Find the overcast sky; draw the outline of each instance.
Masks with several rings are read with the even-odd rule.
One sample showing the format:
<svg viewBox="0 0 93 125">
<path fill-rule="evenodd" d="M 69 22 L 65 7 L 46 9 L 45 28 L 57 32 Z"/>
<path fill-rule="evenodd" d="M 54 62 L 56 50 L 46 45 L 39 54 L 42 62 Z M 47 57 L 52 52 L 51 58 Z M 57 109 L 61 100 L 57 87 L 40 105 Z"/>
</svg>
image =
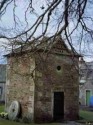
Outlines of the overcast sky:
<svg viewBox="0 0 93 125">
<path fill-rule="evenodd" d="M 10 31 L 9 33 L 8 29 L 13 27 L 16 25 L 14 25 L 13 10 L 13 4 L 10 4 L 7 9 L 6 12 L 7 13 L 3 16 L 2 17 L 0 23 L 0 28 L 1 26 L 0 31 L 0 33 L 5 32 L 8 32 L 9 35 Z M 16 11 L 15 11 L 19 18 L 20 20 L 21 18 L 20 22 L 21 21 L 17 27 L 19 30 L 22 29 L 26 28 L 24 27 L 26 23 L 25 20 L 24 11 L 27 6 L 28 6 L 28 2 L 26 0 L 26 2 L 23 0 L 18 0 L 18 7 L 16 9 Z M 91 44 L 87 47 L 85 49 L 85 45 L 82 44 L 82 50 L 83 50 L 87 52 L 87 53 L 85 54 L 89 56 L 85 57 L 86 62 L 87 61 L 91 61 L 93 60 L 93 56 L 92 56 L 93 52 L 91 52 L 92 54 L 90 54 L 89 50 L 91 50 L 92 51 L 93 47 L 92 49 L 93 44 Z M 34 7 L 35 5 L 36 12 L 37 10 L 39 14 L 43 12 L 42 11 L 40 7 L 45 6 L 45 2 L 44 4 L 43 0 L 35 0 Z M 4 42 L 8 43 L 4 40 L 0 40 L 0 63 L 6 63 L 6 62 L 2 55 L 6 54 L 5 53 L 5 48 L 2 47 L 2 43 Z M 36 16 L 29 16 L 31 15 L 27 16 L 29 25 L 28 24 L 28 28 L 30 24 L 33 24 L 35 19 L 36 19 Z M 78 51 L 79 51 L 79 47 L 77 46 L 80 46 L 75 43 L 74 46 L 77 50 Z M 90 9 L 89 8 L 88 12 L 90 15 L 93 11 L 93 8 L 92 10 Z M 37 33 L 40 34 L 38 33 L 42 32 L 42 28 L 40 27 Z M 75 34 L 75 38 L 72 39 L 75 41 L 76 41 L 76 32 Z M 70 27 L 74 27 L 73 26 L 70 22 Z M 3 30 L 3 28 L 7 28 L 7 30 L 6 30 L 7 31 Z M 52 27 L 52 31 L 54 31 L 53 29 L 53 25 Z M 40 2 L 42 3 L 40 6 Z M 51 28 L 50 26 L 50 28 L 49 31 Z M 38 7 L 39 5 L 39 9 Z"/>
</svg>

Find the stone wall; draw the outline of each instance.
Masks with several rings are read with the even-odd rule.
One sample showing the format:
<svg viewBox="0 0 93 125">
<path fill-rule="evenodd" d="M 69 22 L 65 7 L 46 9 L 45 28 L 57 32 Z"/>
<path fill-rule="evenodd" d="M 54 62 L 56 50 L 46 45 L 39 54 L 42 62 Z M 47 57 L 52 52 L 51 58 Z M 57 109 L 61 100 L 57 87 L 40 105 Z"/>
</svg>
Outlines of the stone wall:
<svg viewBox="0 0 93 125">
<path fill-rule="evenodd" d="M 73 120 L 78 119 L 79 108 L 78 104 L 79 100 L 78 101 L 79 95 L 79 85 L 78 72 L 75 68 L 78 62 L 78 58 L 74 58 L 73 60 L 70 56 L 63 56 L 59 54 L 54 54 L 56 55 L 51 54 L 47 55 L 43 55 L 39 53 L 39 55 L 37 55 L 36 62 L 36 67 L 35 90 L 35 111 L 34 118 L 35 116 L 35 121 L 39 122 L 42 121 L 44 122 L 49 121 L 53 121 L 53 96 L 54 92 L 58 91 L 59 92 L 64 92 L 64 119 L 67 120 Z M 58 68 L 59 65 L 61 68 L 60 70 L 56 69 Z M 76 65 L 73 64 L 75 63 Z"/>
<path fill-rule="evenodd" d="M 22 113 L 22 117 L 28 116 L 29 117 L 32 119 L 33 119 L 34 107 L 34 75 L 35 63 L 34 59 L 30 56 L 26 55 L 21 55 L 23 56 L 19 56 L 8 58 L 7 73 L 6 90 L 6 110 L 8 110 L 11 103 L 11 102 L 16 100 L 20 102 L 21 106 Z"/>
<path fill-rule="evenodd" d="M 58 91 L 59 92 L 64 92 L 64 119 L 67 120 L 74 120 L 78 118 L 79 109 L 78 104 L 79 91 L 77 90 L 79 89 L 78 72 L 75 68 L 78 62 L 78 58 L 73 58 L 73 60 L 71 56 L 66 56 L 58 54 L 43 54 L 39 52 L 40 53 L 35 53 L 35 55 L 34 56 L 28 55 L 27 54 L 19 56 L 13 57 L 8 58 L 7 74 L 6 89 L 7 90 L 6 95 L 6 109 L 8 109 L 12 101 L 16 100 L 20 102 L 21 103 L 22 111 L 22 117 L 27 116 L 29 117 L 36 122 L 48 122 L 53 121 L 53 100 L 54 92 Z"/>
</svg>

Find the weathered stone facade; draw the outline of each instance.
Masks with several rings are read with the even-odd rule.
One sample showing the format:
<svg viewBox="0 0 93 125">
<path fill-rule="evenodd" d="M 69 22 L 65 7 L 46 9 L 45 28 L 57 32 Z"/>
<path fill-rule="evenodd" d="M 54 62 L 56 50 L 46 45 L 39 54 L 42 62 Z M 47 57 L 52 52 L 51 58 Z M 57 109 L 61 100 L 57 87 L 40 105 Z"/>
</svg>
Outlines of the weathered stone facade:
<svg viewBox="0 0 93 125">
<path fill-rule="evenodd" d="M 64 111 L 63 113 L 64 115 L 62 119 L 67 120 L 73 120 L 78 119 L 79 107 L 78 103 L 79 101 L 79 82 L 78 71 L 76 70 L 76 66 L 78 63 L 78 56 L 73 54 L 73 56 L 62 45 L 63 49 L 62 51 L 60 47 L 56 49 L 55 46 L 50 53 L 44 53 L 40 51 L 39 51 L 34 54 L 30 53 L 26 53 L 22 55 L 12 56 L 8 57 L 7 74 L 7 90 L 6 97 L 7 95 L 6 106 L 7 110 L 12 101 L 16 100 L 20 102 L 22 109 L 22 117 L 27 116 L 33 121 L 36 122 L 50 122 L 54 120 L 54 93 L 57 92 L 63 92 L 64 94 L 64 106 L 63 104 Z"/>
<path fill-rule="evenodd" d="M 80 103 L 81 105 L 90 106 L 90 99 L 92 95 L 93 97 L 93 62 L 86 62 L 82 59 L 84 58 L 82 58 L 79 63 L 80 71 L 80 78 L 79 93 Z"/>
<path fill-rule="evenodd" d="M 7 94 L 6 97 L 7 97 L 6 100 L 6 105 L 7 111 L 12 101 L 16 100 L 20 102 L 21 104 L 22 112 L 22 116 L 27 116 L 31 115 L 33 118 L 34 102 L 34 86 L 35 86 L 34 82 L 34 78 L 32 78 L 31 74 L 32 72 L 35 68 L 35 62 L 33 58 L 29 57 L 26 56 L 28 55 L 24 55 L 20 57 L 18 56 L 17 58 L 13 57 L 12 57 L 8 59 L 7 72 L 7 76 L 6 91 L 7 89 L 6 94 Z"/>
</svg>

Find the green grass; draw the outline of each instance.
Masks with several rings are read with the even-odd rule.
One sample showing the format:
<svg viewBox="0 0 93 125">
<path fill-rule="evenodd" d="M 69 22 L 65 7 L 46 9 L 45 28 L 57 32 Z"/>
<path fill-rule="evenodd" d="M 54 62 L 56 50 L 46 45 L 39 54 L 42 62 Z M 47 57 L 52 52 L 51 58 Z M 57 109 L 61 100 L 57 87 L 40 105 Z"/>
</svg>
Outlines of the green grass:
<svg viewBox="0 0 93 125">
<path fill-rule="evenodd" d="M 78 121 L 85 122 L 93 122 L 93 112 L 90 111 L 80 110 L 79 115 L 82 119 Z"/>
<path fill-rule="evenodd" d="M 4 105 L 0 105 L 0 113 L 3 112 L 4 112 L 4 108 L 5 106 Z"/>
<path fill-rule="evenodd" d="M 0 120 L 0 125 L 26 125 L 24 124 L 15 122 L 7 120 L 1 119 Z"/>
<path fill-rule="evenodd" d="M 61 123 L 51 123 L 49 124 L 50 123 L 42 124 L 36 124 L 32 123 L 28 124 L 16 122 L 7 120 L 0 119 L 0 125 L 64 125 Z"/>
</svg>

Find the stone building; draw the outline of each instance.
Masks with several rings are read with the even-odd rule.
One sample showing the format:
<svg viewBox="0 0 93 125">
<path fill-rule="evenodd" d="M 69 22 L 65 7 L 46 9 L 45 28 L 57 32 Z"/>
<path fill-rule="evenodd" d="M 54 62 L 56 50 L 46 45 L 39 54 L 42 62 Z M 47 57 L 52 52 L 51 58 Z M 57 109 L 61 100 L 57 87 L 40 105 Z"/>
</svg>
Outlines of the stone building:
<svg viewBox="0 0 93 125">
<path fill-rule="evenodd" d="M 5 92 L 6 78 L 6 65 L 2 64 L 0 64 L 0 103 L 5 102 Z"/>
<path fill-rule="evenodd" d="M 52 39 L 50 42 L 46 42 L 46 38 L 42 40 L 42 44 L 32 47 L 34 46 L 27 45 L 15 50 L 14 52 L 7 55 L 7 79 L 6 104 L 6 108 L 8 109 L 12 101 L 17 100 L 21 105 L 21 111 L 22 117 L 29 117 L 32 121 L 37 122 L 47 122 L 65 120 L 73 120 L 78 119 L 79 109 L 79 79 L 77 67 L 78 67 L 78 61 L 79 55 L 69 50 L 63 41 L 59 36 L 55 41 L 56 42 L 52 43 Z"/>
<path fill-rule="evenodd" d="M 80 71 L 80 78 L 79 93 L 80 103 L 81 105 L 90 106 L 90 99 L 92 95 L 93 97 L 93 62 L 85 62 L 82 57 L 79 63 Z"/>
</svg>

